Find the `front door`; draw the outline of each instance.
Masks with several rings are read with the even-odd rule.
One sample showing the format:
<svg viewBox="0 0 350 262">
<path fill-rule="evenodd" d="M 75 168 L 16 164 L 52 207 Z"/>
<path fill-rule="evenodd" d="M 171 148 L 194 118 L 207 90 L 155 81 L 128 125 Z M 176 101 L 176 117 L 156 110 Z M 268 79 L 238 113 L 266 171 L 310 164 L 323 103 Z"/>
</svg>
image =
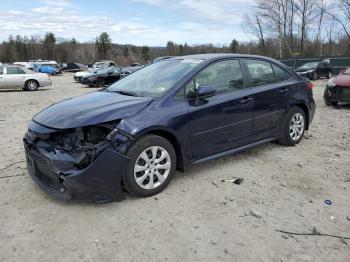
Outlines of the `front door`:
<svg viewBox="0 0 350 262">
<path fill-rule="evenodd" d="M 242 144 L 250 137 L 252 131 L 253 109 L 254 102 L 253 97 L 247 94 L 245 88 L 245 83 L 239 59 L 233 59 L 220 61 L 210 65 L 196 75 L 186 87 L 186 95 L 188 103 L 191 128 L 191 138 L 193 159 L 196 160 L 229 150 Z M 200 86 L 209 86 L 214 87 L 217 91 L 215 95 L 205 98 L 200 98 L 196 97 L 196 89 Z"/>
</svg>

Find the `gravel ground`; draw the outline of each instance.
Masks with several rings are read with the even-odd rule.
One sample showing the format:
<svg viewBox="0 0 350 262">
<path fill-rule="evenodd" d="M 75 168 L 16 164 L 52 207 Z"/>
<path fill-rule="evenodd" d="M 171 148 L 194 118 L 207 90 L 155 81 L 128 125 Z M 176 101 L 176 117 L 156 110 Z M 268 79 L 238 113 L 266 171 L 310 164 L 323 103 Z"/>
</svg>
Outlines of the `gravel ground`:
<svg viewBox="0 0 350 262">
<path fill-rule="evenodd" d="M 317 105 L 316 115 L 310 131 L 298 146 L 288 148 L 272 143 L 255 148 L 236 155 L 192 167 L 184 174 L 178 173 L 165 191 L 155 197 L 140 199 L 129 197 L 124 201 L 101 205 L 74 201 L 66 203 L 57 202 L 38 189 L 27 174 L 23 148 L 21 140 L 26 128 L 26 123 L 41 109 L 59 100 L 93 90 L 72 82 L 72 74 L 53 77 L 53 87 L 41 88 L 39 92 L 11 91 L 0 91 L 0 261 L 238 261 L 350 261 L 350 240 L 346 240 L 321 236 L 295 236 L 281 233 L 274 230 L 284 230 L 296 232 L 311 232 L 315 228 L 318 232 L 350 237 L 350 151 L 350 105 L 344 105 L 337 109 L 325 106 L 322 99 L 325 80 L 315 82 L 314 94 Z M 241 185 L 220 181 L 235 176 L 245 178 Z M 331 199 L 333 204 L 328 206 L 324 203 L 324 199 Z"/>
</svg>

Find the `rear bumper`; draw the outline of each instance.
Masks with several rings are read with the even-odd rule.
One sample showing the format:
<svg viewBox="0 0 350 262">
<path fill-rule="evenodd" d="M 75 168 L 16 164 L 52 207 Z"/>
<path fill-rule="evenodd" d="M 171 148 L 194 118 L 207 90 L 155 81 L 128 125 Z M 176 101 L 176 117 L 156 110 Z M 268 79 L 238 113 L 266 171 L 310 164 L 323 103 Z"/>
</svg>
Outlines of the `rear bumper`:
<svg viewBox="0 0 350 262">
<path fill-rule="evenodd" d="M 51 86 L 52 85 L 52 81 L 53 80 L 50 79 L 46 80 L 40 81 L 40 83 L 39 83 L 41 87 L 47 86 Z"/>
<path fill-rule="evenodd" d="M 313 100 L 310 104 L 309 115 L 309 125 L 311 124 L 314 118 L 316 107 L 316 105 L 314 101 Z"/>
<path fill-rule="evenodd" d="M 82 170 L 75 168 L 63 171 L 56 171 L 66 164 L 64 159 L 60 160 L 53 156 L 52 158 L 43 155 L 33 146 L 27 143 L 24 138 L 24 143 L 28 172 L 36 184 L 44 191 L 57 200 L 66 201 L 74 198 L 97 202 L 122 201 L 125 197 L 121 185 L 122 175 L 125 171 L 130 159 L 118 153 L 109 147 L 90 165 L 86 168 Z"/>
</svg>

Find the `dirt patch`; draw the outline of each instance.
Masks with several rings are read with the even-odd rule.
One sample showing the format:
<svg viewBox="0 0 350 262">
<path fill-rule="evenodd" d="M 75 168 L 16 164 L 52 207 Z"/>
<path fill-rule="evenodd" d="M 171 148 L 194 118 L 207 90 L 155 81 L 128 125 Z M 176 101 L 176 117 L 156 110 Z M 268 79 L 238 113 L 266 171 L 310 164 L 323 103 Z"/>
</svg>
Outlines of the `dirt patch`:
<svg viewBox="0 0 350 262">
<path fill-rule="evenodd" d="M 295 236 L 278 233 L 276 229 L 299 232 L 311 232 L 314 227 L 322 233 L 350 236 L 350 208 L 349 204 L 350 194 L 350 106 L 342 106 L 338 109 L 325 106 L 322 99 L 325 80 L 315 82 L 314 94 L 317 105 L 316 115 L 310 131 L 298 146 L 288 148 L 272 143 L 255 148 L 236 155 L 192 167 L 184 174 L 178 173 L 167 189 L 155 197 L 143 199 L 129 197 L 123 202 L 99 205 L 76 202 L 63 203 L 53 200 L 35 186 L 26 172 L 22 139 L 27 123 L 33 115 L 52 103 L 93 90 L 73 82 L 72 73 L 61 76 L 53 77 L 53 86 L 40 92 L 0 91 L 0 233 L 0 261 L 293 261 L 348 261 L 350 254 L 350 241 L 346 240 L 347 244 L 338 239 L 314 236 Z M 240 185 L 221 181 L 236 176 L 244 179 Z M 330 207 L 324 203 L 324 199 L 331 199 L 333 203 Z"/>
</svg>

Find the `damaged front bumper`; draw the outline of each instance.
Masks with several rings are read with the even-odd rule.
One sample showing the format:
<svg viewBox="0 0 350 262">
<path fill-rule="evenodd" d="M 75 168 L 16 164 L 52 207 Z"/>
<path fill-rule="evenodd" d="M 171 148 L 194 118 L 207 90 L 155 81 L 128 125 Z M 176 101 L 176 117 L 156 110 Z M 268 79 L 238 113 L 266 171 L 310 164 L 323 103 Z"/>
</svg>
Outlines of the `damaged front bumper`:
<svg viewBox="0 0 350 262">
<path fill-rule="evenodd" d="M 328 86 L 327 84 L 325 92 L 327 92 L 327 94 L 325 94 L 331 102 L 350 102 L 350 88 L 348 87 L 334 86 Z"/>
<path fill-rule="evenodd" d="M 103 202 L 120 201 L 125 198 L 122 186 L 122 176 L 126 169 L 130 159 L 117 151 L 112 143 L 108 144 L 98 156 L 86 167 L 82 169 L 75 166 L 70 155 L 62 151 L 57 150 L 49 152 L 49 145 L 44 142 L 34 144 L 25 135 L 24 140 L 24 145 L 27 163 L 28 172 L 37 185 L 44 191 L 57 200 L 66 201 L 74 198 L 103 203 Z"/>
</svg>

